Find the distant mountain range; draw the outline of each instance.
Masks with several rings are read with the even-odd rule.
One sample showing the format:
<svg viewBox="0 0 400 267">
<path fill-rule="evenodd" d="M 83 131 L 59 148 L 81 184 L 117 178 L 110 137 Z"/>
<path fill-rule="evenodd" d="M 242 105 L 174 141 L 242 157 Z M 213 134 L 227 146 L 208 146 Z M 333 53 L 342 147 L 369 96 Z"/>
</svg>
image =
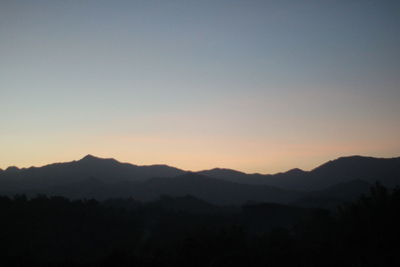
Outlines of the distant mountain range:
<svg viewBox="0 0 400 267">
<path fill-rule="evenodd" d="M 349 157 L 342 157 L 324 164 L 310 171 L 305 171 L 298 169 L 293 169 L 286 172 L 271 175 L 255 174 L 248 174 L 228 169 L 215 169 L 198 172 L 204 175 L 233 182 L 270 185 L 292 190 L 310 191 L 323 189 L 338 183 L 342 183 L 349 182 L 353 180 L 361 180 L 370 183 L 374 183 L 378 181 L 390 187 L 398 185 L 400 181 L 400 157 L 394 158 L 379 158 L 355 156 Z"/>
<path fill-rule="evenodd" d="M 103 199 L 115 197 L 132 197 L 139 200 L 153 200 L 162 195 L 178 196 L 191 195 L 218 204 L 242 204 L 248 201 L 265 202 L 294 203 L 305 206 L 313 206 L 317 200 L 321 202 L 325 201 L 327 206 L 337 202 L 350 199 L 368 190 L 369 186 L 377 181 L 387 186 L 392 187 L 400 184 L 400 157 L 388 159 L 356 156 L 340 158 L 326 163 L 310 171 L 305 171 L 298 169 L 293 169 L 287 172 L 270 175 L 258 174 L 248 174 L 234 170 L 219 168 L 196 172 L 190 172 L 165 165 L 158 165 L 140 166 L 119 162 L 114 159 L 98 158 L 88 154 L 81 160 L 63 163 L 57 163 L 40 167 L 22 168 L 10 167 L 0 173 L 0 194 L 26 194 L 31 195 L 38 194 L 61 195 L 74 198 L 94 198 Z"/>
</svg>

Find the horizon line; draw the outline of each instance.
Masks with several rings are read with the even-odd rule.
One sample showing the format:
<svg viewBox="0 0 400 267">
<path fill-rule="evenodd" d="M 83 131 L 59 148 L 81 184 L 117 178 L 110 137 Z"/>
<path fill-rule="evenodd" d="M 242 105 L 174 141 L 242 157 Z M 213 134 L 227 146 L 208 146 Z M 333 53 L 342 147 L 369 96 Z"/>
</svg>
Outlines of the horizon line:
<svg viewBox="0 0 400 267">
<path fill-rule="evenodd" d="M 327 163 L 343 158 L 352 158 L 359 157 L 363 158 L 386 159 L 393 159 L 400 158 L 400 156 L 390 157 L 375 157 L 371 156 L 355 155 L 341 156 L 334 159 L 328 160 L 324 162 L 309 170 L 305 170 L 301 168 L 295 167 L 283 171 L 272 173 L 251 172 L 247 172 L 231 168 L 217 167 L 203 169 L 197 170 L 188 170 L 178 167 L 167 164 L 161 164 L 163 163 L 155 164 L 146 164 L 140 165 L 130 162 L 122 162 L 115 158 L 103 157 L 95 156 L 89 153 L 77 160 L 66 161 L 49 163 L 39 166 L 19 167 L 15 165 L 10 165 L 4 169 L 0 168 L 0 171 L 5 171 L 10 168 L 15 168 L 19 170 L 23 170 L 33 168 L 39 168 L 55 164 L 59 164 L 77 162 L 84 160 L 86 158 L 92 158 L 102 160 L 113 160 L 119 163 L 123 164 L 127 164 L 139 167 L 162 166 L 166 166 L 171 168 L 175 168 L 181 170 L 185 172 L 191 172 L 195 173 L 212 170 L 218 169 L 223 170 L 228 170 L 237 172 L 249 175 L 275 175 L 281 173 L 285 173 L 294 170 L 300 170 L 304 172 L 308 172 L 313 170 Z"/>
</svg>

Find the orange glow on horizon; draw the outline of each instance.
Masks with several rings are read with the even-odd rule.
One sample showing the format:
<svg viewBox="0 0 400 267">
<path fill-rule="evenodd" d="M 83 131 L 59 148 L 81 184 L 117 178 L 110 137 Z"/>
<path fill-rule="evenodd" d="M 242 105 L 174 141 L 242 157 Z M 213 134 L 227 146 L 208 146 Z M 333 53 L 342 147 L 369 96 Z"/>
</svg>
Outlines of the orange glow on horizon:
<svg viewBox="0 0 400 267">
<path fill-rule="evenodd" d="M 42 140 L 42 142 L 27 143 L 8 148 L 8 155 L 0 155 L 1 168 L 4 169 L 10 166 L 24 167 L 39 166 L 57 162 L 66 162 L 79 159 L 88 154 L 103 158 L 114 158 L 119 161 L 140 165 L 165 164 L 186 170 L 196 171 L 218 167 L 233 169 L 249 173 L 270 173 L 283 172 L 293 168 L 300 168 L 304 170 L 310 170 L 329 160 L 342 156 L 359 155 L 382 157 L 395 157 L 399 155 L 395 146 L 396 140 L 385 140 L 386 150 L 381 153 L 373 153 L 382 147 L 382 143 L 374 146 L 365 141 L 353 142 L 338 142 L 327 145 L 322 142 L 312 142 L 300 144 L 296 143 L 270 143 L 260 140 L 247 140 L 232 138 L 198 137 L 193 142 L 193 138 L 177 137 L 162 138 L 158 137 L 144 136 L 128 137 L 130 136 L 94 137 L 66 139 L 58 138 Z"/>
</svg>

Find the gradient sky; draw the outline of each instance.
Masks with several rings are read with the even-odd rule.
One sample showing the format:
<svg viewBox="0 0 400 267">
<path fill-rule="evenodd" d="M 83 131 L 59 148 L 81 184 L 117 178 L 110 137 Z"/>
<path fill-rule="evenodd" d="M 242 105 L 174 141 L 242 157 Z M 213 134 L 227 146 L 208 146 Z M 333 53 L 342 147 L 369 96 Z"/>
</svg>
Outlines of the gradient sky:
<svg viewBox="0 0 400 267">
<path fill-rule="evenodd" d="M 89 153 L 136 164 L 168 164 L 185 169 L 196 170 L 218 167 L 233 168 L 248 172 L 271 173 L 299 167 L 307 170 L 336 157 L 355 154 L 382 157 L 400 156 L 400 1 L 347 0 L 343 1 L 191 0 L 129 1 L 75 0 L 22 1 L 16 0 L 0 0 L 0 169 L 14 164 L 20 167 L 39 166 L 48 163 L 78 159 Z"/>
</svg>

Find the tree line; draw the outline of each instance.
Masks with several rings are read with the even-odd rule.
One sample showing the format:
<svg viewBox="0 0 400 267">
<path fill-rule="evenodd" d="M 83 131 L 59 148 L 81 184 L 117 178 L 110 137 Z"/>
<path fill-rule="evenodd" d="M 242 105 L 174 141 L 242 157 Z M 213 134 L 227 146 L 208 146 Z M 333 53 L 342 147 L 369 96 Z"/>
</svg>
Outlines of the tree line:
<svg viewBox="0 0 400 267">
<path fill-rule="evenodd" d="M 214 206 L 191 197 L 174 198 L 165 196 L 152 203 L 142 203 L 131 198 L 125 199 L 116 199 L 100 202 L 92 199 L 80 200 L 70 200 L 63 197 L 39 195 L 31 199 L 21 194 L 13 197 L 0 196 L 0 266 L 7 266 L 392 266 L 400 264 L 398 256 L 400 231 L 400 188 L 390 190 L 376 183 L 368 195 L 363 195 L 356 201 L 339 206 L 335 211 L 319 209 L 306 209 L 270 203 L 250 203 L 241 207 L 222 207 Z"/>
</svg>

